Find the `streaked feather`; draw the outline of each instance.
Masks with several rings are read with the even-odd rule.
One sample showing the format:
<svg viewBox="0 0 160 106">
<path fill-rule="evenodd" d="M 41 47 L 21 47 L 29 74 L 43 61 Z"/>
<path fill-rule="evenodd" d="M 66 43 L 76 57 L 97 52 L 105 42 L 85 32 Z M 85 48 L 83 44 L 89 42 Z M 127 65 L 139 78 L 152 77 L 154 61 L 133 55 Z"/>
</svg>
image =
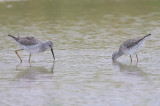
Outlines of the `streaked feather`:
<svg viewBox="0 0 160 106">
<path fill-rule="evenodd" d="M 41 41 L 35 38 L 30 36 L 30 37 L 19 38 L 19 40 L 17 42 L 23 45 L 27 46 L 34 45 L 39 43 L 43 43 Z"/>
</svg>

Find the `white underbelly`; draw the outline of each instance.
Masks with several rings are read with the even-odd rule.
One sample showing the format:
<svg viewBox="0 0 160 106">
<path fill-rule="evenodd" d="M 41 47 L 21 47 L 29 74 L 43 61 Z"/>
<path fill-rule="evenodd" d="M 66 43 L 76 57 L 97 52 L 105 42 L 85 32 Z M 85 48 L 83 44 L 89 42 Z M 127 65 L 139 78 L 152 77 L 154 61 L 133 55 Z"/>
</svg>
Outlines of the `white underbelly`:
<svg viewBox="0 0 160 106">
<path fill-rule="evenodd" d="M 28 51 L 30 53 L 39 53 L 40 52 L 40 48 L 36 47 L 26 47 L 24 50 Z"/>
<path fill-rule="evenodd" d="M 30 53 L 38 53 L 42 52 L 41 48 L 41 44 L 31 45 L 26 46 L 24 45 L 19 44 L 20 47 Z"/>
<path fill-rule="evenodd" d="M 135 54 L 139 49 L 139 47 L 133 47 L 133 48 L 125 50 L 124 51 L 125 54 Z"/>
</svg>

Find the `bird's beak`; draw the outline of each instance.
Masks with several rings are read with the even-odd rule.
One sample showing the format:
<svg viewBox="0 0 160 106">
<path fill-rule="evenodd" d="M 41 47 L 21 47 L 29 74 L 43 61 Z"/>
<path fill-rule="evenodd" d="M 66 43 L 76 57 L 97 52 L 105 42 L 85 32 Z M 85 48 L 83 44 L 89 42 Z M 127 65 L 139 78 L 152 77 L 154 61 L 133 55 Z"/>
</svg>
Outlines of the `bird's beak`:
<svg viewBox="0 0 160 106">
<path fill-rule="evenodd" d="M 52 54 L 53 56 L 54 61 L 55 59 L 53 49 L 51 49 Z"/>
</svg>

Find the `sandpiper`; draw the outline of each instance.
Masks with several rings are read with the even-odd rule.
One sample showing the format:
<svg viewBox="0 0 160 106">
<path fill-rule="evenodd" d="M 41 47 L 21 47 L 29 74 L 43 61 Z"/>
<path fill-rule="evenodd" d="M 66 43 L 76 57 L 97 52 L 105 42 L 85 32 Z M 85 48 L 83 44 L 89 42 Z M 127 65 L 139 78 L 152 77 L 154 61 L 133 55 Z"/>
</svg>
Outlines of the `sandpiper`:
<svg viewBox="0 0 160 106">
<path fill-rule="evenodd" d="M 118 51 L 114 52 L 112 55 L 112 60 L 115 61 L 116 60 L 121 56 L 125 54 L 129 54 L 130 56 L 131 62 L 132 64 L 132 54 L 136 54 L 137 62 L 138 64 L 138 59 L 137 52 L 144 43 L 145 40 L 146 42 L 146 39 L 152 34 L 149 34 L 147 35 L 142 38 L 140 38 L 130 39 L 122 43 Z"/>
<path fill-rule="evenodd" d="M 12 36 L 13 35 L 7 35 L 13 38 L 21 49 L 15 51 L 15 52 L 19 58 L 22 64 L 22 60 L 18 54 L 18 51 L 20 51 L 24 50 L 30 53 L 28 62 L 30 63 L 31 54 L 34 53 L 38 53 L 46 51 L 49 47 L 50 48 L 54 59 L 55 60 L 53 49 L 53 45 L 52 41 L 49 41 L 43 42 L 38 39 L 35 39 L 37 38 L 31 36 L 27 37 L 18 37 L 20 36 L 16 37 Z"/>
</svg>

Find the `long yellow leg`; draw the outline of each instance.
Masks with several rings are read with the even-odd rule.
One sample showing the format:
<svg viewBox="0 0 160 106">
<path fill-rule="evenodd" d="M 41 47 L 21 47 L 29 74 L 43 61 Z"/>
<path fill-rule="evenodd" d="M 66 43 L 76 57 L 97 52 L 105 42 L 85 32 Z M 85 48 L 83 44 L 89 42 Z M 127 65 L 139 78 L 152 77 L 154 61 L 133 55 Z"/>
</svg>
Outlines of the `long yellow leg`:
<svg viewBox="0 0 160 106">
<path fill-rule="evenodd" d="M 139 62 L 138 55 L 136 53 L 137 63 Z"/>
<path fill-rule="evenodd" d="M 30 54 L 28 62 L 30 63 L 31 54 Z"/>
<path fill-rule="evenodd" d="M 19 58 L 22 64 L 22 60 L 18 54 L 18 51 L 22 51 L 24 49 L 18 49 L 20 50 L 16 50 L 15 52 Z"/>
<path fill-rule="evenodd" d="M 131 64 L 132 62 L 132 56 L 130 54 Z"/>
</svg>

